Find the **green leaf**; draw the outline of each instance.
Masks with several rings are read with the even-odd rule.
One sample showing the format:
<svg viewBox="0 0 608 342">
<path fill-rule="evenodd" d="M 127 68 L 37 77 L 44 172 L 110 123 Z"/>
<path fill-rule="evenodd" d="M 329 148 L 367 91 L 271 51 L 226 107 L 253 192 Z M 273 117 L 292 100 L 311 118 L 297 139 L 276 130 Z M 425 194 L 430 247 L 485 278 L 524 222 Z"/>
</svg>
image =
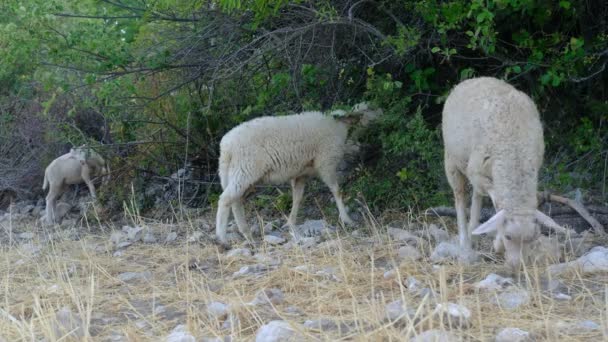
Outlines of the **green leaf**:
<svg viewBox="0 0 608 342">
<path fill-rule="evenodd" d="M 431 51 L 432 53 L 436 53 L 442 50 L 438 47 L 436 46 L 432 48 Z"/>
</svg>

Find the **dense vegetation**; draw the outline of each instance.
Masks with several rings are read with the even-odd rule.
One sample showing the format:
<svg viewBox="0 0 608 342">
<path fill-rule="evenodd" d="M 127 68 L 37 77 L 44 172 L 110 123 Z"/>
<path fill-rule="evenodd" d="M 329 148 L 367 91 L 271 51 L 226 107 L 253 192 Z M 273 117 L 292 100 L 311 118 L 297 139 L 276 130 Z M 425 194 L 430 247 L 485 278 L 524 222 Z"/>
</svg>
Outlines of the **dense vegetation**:
<svg viewBox="0 0 608 342">
<path fill-rule="evenodd" d="M 605 1 L 487 0 L 379 0 L 375 1 L 195 0 L 2 0 L 0 12 L 0 207 L 10 198 L 28 198 L 39 194 L 44 165 L 71 146 L 86 143 L 99 147 L 100 152 L 112 158 L 114 178 L 111 200 L 118 206 L 135 192 L 140 206 L 150 205 L 144 190 L 149 181 L 170 175 L 189 161 L 195 177 L 208 191 L 196 191 L 200 199 L 192 203 L 205 206 L 218 192 L 215 174 L 219 140 L 223 133 L 241 121 L 262 115 L 281 114 L 308 109 L 326 110 L 369 100 L 385 109 L 384 117 L 360 135 L 367 148 L 362 163 L 347 180 L 346 191 L 352 198 L 360 193 L 375 211 L 391 208 L 420 208 L 450 201 L 442 166 L 442 149 L 439 131 L 441 106 L 451 86 L 464 79 L 485 74 L 505 79 L 535 98 L 544 120 L 547 149 L 542 187 L 566 193 L 578 188 L 597 201 L 606 202 L 608 91 L 608 5 Z"/>
</svg>

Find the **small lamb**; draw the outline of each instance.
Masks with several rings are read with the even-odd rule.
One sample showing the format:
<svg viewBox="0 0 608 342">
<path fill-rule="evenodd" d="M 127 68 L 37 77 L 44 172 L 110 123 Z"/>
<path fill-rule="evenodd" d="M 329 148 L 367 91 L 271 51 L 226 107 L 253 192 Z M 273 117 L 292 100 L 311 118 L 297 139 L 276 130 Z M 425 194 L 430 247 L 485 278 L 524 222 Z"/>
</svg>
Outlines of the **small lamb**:
<svg viewBox="0 0 608 342">
<path fill-rule="evenodd" d="M 528 96 L 503 81 L 487 76 L 464 81 L 456 86 L 448 96 L 443 111 L 442 133 L 445 146 L 445 169 L 447 178 L 454 193 L 460 244 L 464 252 L 472 249 L 470 235 L 498 231 L 493 245 L 496 251 L 505 253 L 505 263 L 517 269 L 522 259 L 526 258 L 532 244 L 540 235 L 539 223 L 560 232 L 566 231 L 550 218 L 537 210 L 537 183 L 538 173 L 543 161 L 544 148 L 543 131 L 536 106 Z M 489 195 L 497 212 L 492 218 L 478 227 L 483 194 Z M 467 230 L 465 209 L 466 179 L 471 183 L 473 189 L 469 225 Z"/>
<path fill-rule="evenodd" d="M 365 102 L 355 106 L 350 113 L 339 111 L 332 112 L 333 118 L 320 112 L 306 112 L 294 115 L 261 117 L 242 123 L 225 134 L 220 143 L 219 174 L 223 192 L 219 198 L 216 222 L 216 234 L 220 243 L 227 244 L 226 230 L 231 208 L 241 234 L 248 240 L 252 241 L 251 231 L 246 222 L 242 197 L 258 183 L 277 183 L 291 182 L 293 202 L 287 224 L 293 227 L 296 222 L 298 209 L 303 196 L 307 176 L 318 175 L 331 191 L 338 207 L 340 219 L 346 224 L 353 223 L 346 210 L 339 190 L 337 168 L 345 153 L 350 148 L 346 142 L 350 125 L 358 122 L 364 126 L 383 112 L 378 109 L 372 109 Z"/>
<path fill-rule="evenodd" d="M 96 196 L 95 188 L 90 178 L 100 176 L 105 176 L 104 183 L 108 182 L 109 172 L 110 172 L 108 163 L 96 152 L 92 149 L 82 145 L 59 157 L 50 163 L 45 171 L 43 186 L 43 190 L 50 188 L 46 198 L 46 220 L 51 224 L 56 223 L 57 219 L 55 216 L 56 208 L 56 201 L 66 190 L 68 185 L 77 184 L 85 182 L 94 200 Z"/>
</svg>

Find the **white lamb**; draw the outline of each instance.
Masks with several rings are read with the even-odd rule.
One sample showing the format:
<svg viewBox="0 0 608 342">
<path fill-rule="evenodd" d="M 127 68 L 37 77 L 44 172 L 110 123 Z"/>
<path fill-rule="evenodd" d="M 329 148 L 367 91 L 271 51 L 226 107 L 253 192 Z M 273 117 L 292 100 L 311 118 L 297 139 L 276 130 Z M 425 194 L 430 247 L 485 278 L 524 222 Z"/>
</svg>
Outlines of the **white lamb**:
<svg viewBox="0 0 608 342">
<path fill-rule="evenodd" d="M 83 145 L 83 146 L 76 148 L 52 161 L 48 166 L 45 171 L 43 186 L 43 190 L 49 189 L 46 199 L 46 220 L 51 224 L 56 223 L 58 218 L 55 216 L 56 210 L 56 201 L 66 190 L 68 185 L 77 184 L 85 182 L 91 194 L 92 198 L 96 198 L 95 188 L 91 179 L 98 176 L 108 176 L 104 179 L 104 183 L 108 181 L 109 169 L 108 163 L 94 150 Z"/>
<path fill-rule="evenodd" d="M 351 113 L 340 111 L 331 112 L 335 118 L 319 112 L 307 112 L 292 115 L 260 117 L 241 124 L 229 131 L 222 139 L 220 145 L 219 174 L 223 191 L 219 199 L 216 221 L 216 236 L 221 243 L 227 244 L 226 231 L 231 207 L 240 232 L 247 240 L 252 241 L 250 229 L 246 222 L 243 203 L 243 196 L 258 183 L 283 183 L 291 180 L 293 202 L 287 224 L 291 226 L 295 225 L 299 206 L 303 196 L 306 177 L 314 175 L 318 175 L 331 191 L 338 207 L 340 220 L 347 224 L 352 224 L 352 219 L 348 215 L 340 194 L 336 169 L 348 148 L 346 142 L 350 125 L 358 121 L 364 126 L 380 114 L 382 110 L 374 110 L 364 103 L 354 107 Z"/>
<path fill-rule="evenodd" d="M 537 183 L 538 173 L 543 161 L 544 148 L 543 131 L 536 106 L 528 96 L 505 82 L 494 78 L 482 77 L 464 81 L 455 87 L 447 98 L 443 111 L 442 133 L 445 146 L 445 172 L 454 193 L 461 248 L 465 251 L 472 250 L 470 236 L 497 231 L 493 246 L 497 252 L 505 252 L 505 263 L 517 269 L 521 261 L 525 259 L 530 248 L 540 234 L 539 223 L 560 232 L 565 230 L 550 218 L 537 210 Z M 489 195 L 497 212 L 493 217 L 479 227 L 479 218 L 483 195 Z M 469 225 L 467 230 L 465 209 L 466 179 L 472 184 L 472 196 Z"/>
</svg>

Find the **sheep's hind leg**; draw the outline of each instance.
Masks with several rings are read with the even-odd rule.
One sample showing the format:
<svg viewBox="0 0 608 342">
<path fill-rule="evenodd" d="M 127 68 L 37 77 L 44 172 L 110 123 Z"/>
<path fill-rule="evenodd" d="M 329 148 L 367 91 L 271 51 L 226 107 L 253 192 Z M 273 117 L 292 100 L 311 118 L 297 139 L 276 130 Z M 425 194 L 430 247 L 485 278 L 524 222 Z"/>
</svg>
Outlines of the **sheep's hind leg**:
<svg viewBox="0 0 608 342">
<path fill-rule="evenodd" d="M 460 247 L 464 250 L 471 250 L 472 246 L 469 232 L 467 227 L 466 218 L 466 180 L 464 175 L 446 158 L 445 169 L 446 167 L 446 175 L 449 183 L 453 190 L 455 203 L 455 207 L 457 215 L 457 220 L 459 235 Z"/>
<path fill-rule="evenodd" d="M 238 228 L 240 232 L 249 242 L 253 242 L 253 237 L 249 226 L 246 221 L 244 207 L 242 199 L 237 199 L 232 205 L 232 211 L 236 221 Z"/>
<path fill-rule="evenodd" d="M 329 188 L 333 195 L 334 196 L 339 213 L 340 219 L 344 224 L 349 225 L 354 225 L 354 221 L 350 218 L 346 210 L 339 187 L 336 174 L 334 170 L 330 171 L 321 171 L 320 176 L 323 181 Z"/>
<path fill-rule="evenodd" d="M 291 180 L 292 196 L 292 207 L 286 225 L 291 228 L 295 227 L 297 220 L 297 216 L 300 204 L 303 197 L 306 179 L 305 177 L 299 177 Z"/>
<path fill-rule="evenodd" d="M 227 236 L 226 232 L 230 213 L 230 209 L 232 205 L 242 200 L 245 191 L 249 187 L 237 186 L 233 182 L 226 187 L 218 200 L 218 206 L 216 218 L 216 235 L 219 241 L 224 244 L 228 244 Z M 240 218 L 244 221 L 244 212 L 241 212 L 237 204 L 237 210 L 232 210 L 241 214 Z M 238 219 L 235 213 L 235 217 L 238 226 Z"/>
<path fill-rule="evenodd" d="M 46 197 L 46 219 L 49 224 L 57 224 L 56 211 L 56 206 L 57 198 L 62 194 L 63 190 L 63 186 L 57 186 L 51 184 L 49 187 L 49 191 Z"/>
</svg>

